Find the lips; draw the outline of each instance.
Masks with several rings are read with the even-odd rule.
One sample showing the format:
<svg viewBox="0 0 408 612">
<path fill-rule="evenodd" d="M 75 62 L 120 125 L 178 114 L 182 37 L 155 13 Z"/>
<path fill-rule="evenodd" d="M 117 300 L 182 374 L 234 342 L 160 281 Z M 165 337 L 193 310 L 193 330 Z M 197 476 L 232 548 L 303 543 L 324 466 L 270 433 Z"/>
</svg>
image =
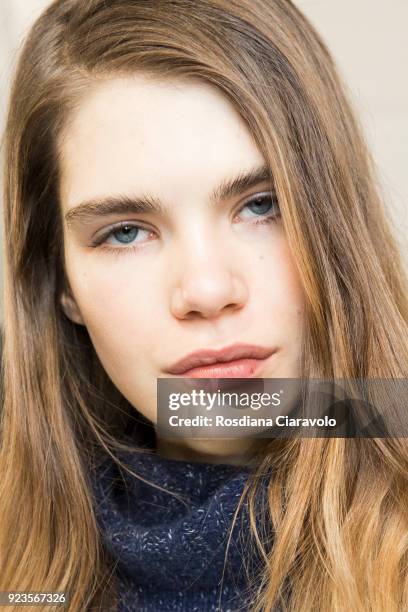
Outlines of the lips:
<svg viewBox="0 0 408 612">
<path fill-rule="evenodd" d="M 171 374 L 180 376 L 207 377 L 244 377 L 252 375 L 260 363 L 276 352 L 276 348 L 245 344 L 237 344 L 218 350 L 201 350 L 189 354 L 169 367 L 166 371 Z"/>
</svg>

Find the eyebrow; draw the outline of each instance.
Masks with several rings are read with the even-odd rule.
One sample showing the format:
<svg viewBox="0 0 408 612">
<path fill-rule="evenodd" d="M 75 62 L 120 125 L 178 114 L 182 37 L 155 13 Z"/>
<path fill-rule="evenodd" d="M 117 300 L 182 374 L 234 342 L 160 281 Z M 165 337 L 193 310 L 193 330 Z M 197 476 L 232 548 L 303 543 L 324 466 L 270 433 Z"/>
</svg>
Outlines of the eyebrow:
<svg viewBox="0 0 408 612">
<path fill-rule="evenodd" d="M 140 214 L 144 213 L 163 214 L 168 214 L 170 208 L 157 198 L 147 194 L 139 197 L 127 196 L 110 196 L 92 199 L 81 203 L 67 211 L 65 218 L 67 225 L 71 225 L 76 220 L 86 221 L 94 217 L 106 216 L 114 214 L 122 214 L 133 213 Z M 214 206 L 219 202 L 236 196 L 264 181 L 268 180 L 272 181 L 272 174 L 270 169 L 266 164 L 246 172 L 242 172 L 233 178 L 225 179 L 213 190 L 210 196 L 210 207 Z"/>
</svg>

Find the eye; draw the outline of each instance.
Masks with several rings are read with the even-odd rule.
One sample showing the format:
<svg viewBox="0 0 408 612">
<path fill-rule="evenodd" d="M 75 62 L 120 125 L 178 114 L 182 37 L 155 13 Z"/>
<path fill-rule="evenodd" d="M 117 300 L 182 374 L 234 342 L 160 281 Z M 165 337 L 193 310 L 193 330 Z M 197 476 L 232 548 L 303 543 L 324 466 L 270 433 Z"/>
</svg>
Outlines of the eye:
<svg viewBox="0 0 408 612">
<path fill-rule="evenodd" d="M 153 231 L 136 224 L 128 222 L 123 222 L 119 225 L 111 228 L 102 235 L 95 239 L 92 246 L 106 245 L 113 246 L 120 245 L 125 246 L 131 244 L 137 244 L 146 240 L 153 233 Z"/>
<path fill-rule="evenodd" d="M 134 241 L 141 231 L 143 232 L 143 229 L 131 224 L 127 223 L 114 230 L 110 234 L 107 238 L 113 238 L 119 242 L 123 244 L 128 244 Z"/>
<path fill-rule="evenodd" d="M 260 219 L 261 222 L 265 222 L 274 221 L 280 215 L 280 211 L 277 199 L 274 193 L 268 192 L 269 193 L 259 194 L 247 201 L 240 210 L 240 216 L 248 219 Z M 245 210 L 250 212 L 251 214 L 244 215 L 242 214 Z"/>
</svg>

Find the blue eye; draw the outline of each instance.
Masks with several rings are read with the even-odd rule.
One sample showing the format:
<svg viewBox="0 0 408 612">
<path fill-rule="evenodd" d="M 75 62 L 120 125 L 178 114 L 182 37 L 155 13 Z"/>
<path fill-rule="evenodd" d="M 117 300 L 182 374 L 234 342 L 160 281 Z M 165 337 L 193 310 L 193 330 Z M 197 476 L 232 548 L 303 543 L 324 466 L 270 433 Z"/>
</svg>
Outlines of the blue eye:
<svg viewBox="0 0 408 612">
<path fill-rule="evenodd" d="M 241 212 L 246 209 L 253 213 L 249 218 L 255 218 L 258 216 L 265 217 L 268 219 L 273 219 L 279 215 L 279 208 L 276 197 L 272 194 L 261 194 L 252 199 L 245 204 L 241 210 Z"/>
<path fill-rule="evenodd" d="M 118 229 L 112 232 L 111 234 L 115 239 L 124 244 L 131 243 L 135 239 L 139 232 L 139 228 L 136 226 L 128 224 L 125 224 Z"/>
<path fill-rule="evenodd" d="M 270 211 L 273 204 L 271 198 L 265 197 L 260 197 L 245 205 L 257 214 L 265 214 Z"/>
<path fill-rule="evenodd" d="M 112 228 L 94 242 L 92 246 L 99 246 L 105 243 L 111 248 L 119 244 L 124 246 L 133 243 L 137 244 L 143 241 L 143 233 L 147 234 L 144 238 L 148 238 L 152 231 L 134 223 L 125 222 L 120 225 Z"/>
</svg>

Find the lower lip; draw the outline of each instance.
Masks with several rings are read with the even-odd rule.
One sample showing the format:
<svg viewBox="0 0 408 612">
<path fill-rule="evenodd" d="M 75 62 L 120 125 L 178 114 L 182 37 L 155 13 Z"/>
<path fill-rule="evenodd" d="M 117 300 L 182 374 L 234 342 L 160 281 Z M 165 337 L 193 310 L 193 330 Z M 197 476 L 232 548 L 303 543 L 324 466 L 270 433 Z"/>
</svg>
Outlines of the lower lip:
<svg viewBox="0 0 408 612">
<path fill-rule="evenodd" d="M 178 376 L 182 377 L 199 378 L 248 378 L 256 375 L 259 371 L 262 365 L 266 362 L 268 358 L 263 359 L 245 358 L 228 362 L 211 364 L 206 366 L 199 366 L 186 371 Z"/>
</svg>

